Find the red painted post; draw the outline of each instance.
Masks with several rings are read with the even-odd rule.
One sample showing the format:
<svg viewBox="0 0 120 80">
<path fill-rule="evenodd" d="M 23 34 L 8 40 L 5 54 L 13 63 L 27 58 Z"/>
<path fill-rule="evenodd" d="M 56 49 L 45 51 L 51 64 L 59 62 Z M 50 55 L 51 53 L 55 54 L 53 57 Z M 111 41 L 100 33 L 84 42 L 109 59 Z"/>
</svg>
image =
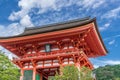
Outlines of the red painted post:
<svg viewBox="0 0 120 80">
<path fill-rule="evenodd" d="M 21 73 L 20 80 L 23 80 L 24 75 L 24 71 L 22 67 L 21 69 Z"/>
<path fill-rule="evenodd" d="M 44 74 L 40 73 L 40 80 L 43 80 L 43 75 Z"/>
<path fill-rule="evenodd" d="M 33 79 L 31 80 L 36 80 L 36 67 L 33 67 Z"/>
</svg>

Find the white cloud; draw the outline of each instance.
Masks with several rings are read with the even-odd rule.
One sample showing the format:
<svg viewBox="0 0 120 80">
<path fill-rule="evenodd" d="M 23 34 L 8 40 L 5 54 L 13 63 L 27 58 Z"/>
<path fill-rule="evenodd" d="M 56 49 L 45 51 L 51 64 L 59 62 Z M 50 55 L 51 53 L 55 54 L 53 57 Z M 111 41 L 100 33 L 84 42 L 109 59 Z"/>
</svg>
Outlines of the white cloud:
<svg viewBox="0 0 120 80">
<path fill-rule="evenodd" d="M 112 36 L 111 36 L 104 39 L 104 41 L 107 40 L 115 38 L 113 39 L 118 38 L 120 37 L 120 34 Z"/>
<path fill-rule="evenodd" d="M 1 45 L 0 47 L 0 51 L 4 50 L 4 49 Z"/>
<path fill-rule="evenodd" d="M 28 14 L 32 7 L 33 8 L 35 5 L 36 7 L 35 1 L 37 1 L 39 0 L 21 0 L 18 2 L 18 6 L 22 9 L 21 10 L 16 12 L 12 12 L 8 18 L 8 19 L 13 21 L 21 19 L 23 17 Z M 40 2 L 41 1 L 39 1 L 39 2 Z"/>
<path fill-rule="evenodd" d="M 39 1 L 35 2 L 38 3 L 37 6 L 43 9 L 50 8 L 50 7 L 54 9 L 56 9 L 57 5 L 56 7 L 56 0 L 40 0 L 42 1 L 37 2 Z"/>
<path fill-rule="evenodd" d="M 110 45 L 111 45 L 115 43 L 115 40 L 113 40 L 108 43 Z"/>
<path fill-rule="evenodd" d="M 109 28 L 110 24 L 111 23 L 106 23 L 103 27 L 99 27 L 99 30 L 102 31 L 107 30 Z"/>
<path fill-rule="evenodd" d="M 20 21 L 21 26 L 26 27 L 34 27 L 33 22 L 32 24 L 30 16 L 27 15 L 23 17 Z"/>
<path fill-rule="evenodd" d="M 25 16 L 25 15 L 29 15 L 27 14 L 32 11 L 31 9 L 35 8 L 39 9 L 39 12 L 38 13 L 40 14 L 47 11 L 52 10 L 57 10 L 57 11 L 64 7 L 69 7 L 67 6 L 75 5 L 82 6 L 82 8 L 86 8 L 86 9 L 90 8 L 94 8 L 94 9 L 99 7 L 104 3 L 106 2 L 103 0 L 98 1 L 94 0 L 88 1 L 90 0 L 73 0 L 75 1 L 71 0 L 39 0 L 41 1 L 37 0 L 21 0 L 18 2 L 18 6 L 22 9 L 20 11 L 14 12 L 11 13 L 8 19 L 14 21 L 14 20 L 18 20 Z"/>
<path fill-rule="evenodd" d="M 114 61 L 116 60 L 108 60 L 104 62 L 104 63 L 111 65 L 113 65 L 120 64 L 120 61 L 116 61 L 118 60 Z"/>
<path fill-rule="evenodd" d="M 105 3 L 105 0 L 99 0 L 95 5 L 94 3 L 93 8 L 97 8 L 101 6 L 101 5 Z"/>
<path fill-rule="evenodd" d="M 18 3 L 18 7 L 22 8 L 18 11 L 17 12 L 13 11 L 8 18 L 8 19 L 12 21 L 16 21 L 17 20 L 21 22 L 19 23 L 21 26 L 28 27 L 34 26 L 34 24 L 31 20 L 31 15 L 30 17 L 29 13 L 34 13 L 34 9 L 33 11 L 33 9 L 37 8 L 38 10 L 38 12 L 35 12 L 35 13 L 40 14 L 41 14 L 50 10 L 53 11 L 51 10 L 58 11 L 62 9 L 62 8 L 67 7 L 73 5 L 81 6 L 84 10 L 85 7 L 87 9 L 94 8 L 94 9 L 98 7 L 104 3 L 104 0 L 100 1 L 92 0 L 91 1 L 87 0 L 73 0 L 75 1 L 71 0 L 40 0 L 42 1 L 36 0 L 20 0 Z M 57 18 L 56 16 L 55 18 Z"/>
<path fill-rule="evenodd" d="M 95 67 L 93 68 L 97 68 L 101 65 L 95 65 L 96 64 L 92 65 Z"/>
<path fill-rule="evenodd" d="M 98 68 L 100 66 L 111 65 L 115 65 L 120 64 L 120 61 L 118 60 L 104 60 L 100 59 L 102 60 L 96 59 L 91 58 L 90 60 L 93 64 L 94 68 Z"/>
<path fill-rule="evenodd" d="M 0 30 L 4 29 L 4 26 L 2 25 L 0 25 Z"/>
<path fill-rule="evenodd" d="M 82 8 L 86 8 L 88 10 L 91 8 L 95 9 L 99 7 L 106 2 L 104 1 L 106 0 L 89 0 L 91 1 L 87 0 L 80 0 L 78 4 L 82 6 Z"/>
<path fill-rule="evenodd" d="M 49 23 L 55 21 L 53 22 L 61 21 L 62 19 L 62 21 L 67 19 L 68 21 L 71 18 L 75 18 L 74 16 L 68 15 L 71 13 L 67 13 L 67 15 L 65 12 L 64 16 L 62 15 L 64 14 L 60 15 L 61 13 L 58 13 L 60 14 L 56 16 L 56 17 L 53 15 L 49 17 L 48 16 L 45 18 L 41 20 L 39 18 L 36 22 L 36 19 L 33 24 L 32 19 L 34 18 L 31 18 L 30 13 L 35 13 L 35 15 L 38 14 L 36 15 L 41 15 L 41 14 L 51 10 L 52 11 L 60 11 L 62 8 L 71 6 L 72 5 L 76 5 L 82 8 L 82 9 L 86 9 L 86 10 L 91 8 L 95 9 L 99 7 L 106 2 L 103 0 L 98 1 L 94 0 L 88 1 L 90 0 L 39 0 L 41 1 L 37 0 L 20 0 L 18 3 L 18 7 L 20 7 L 20 10 L 15 12 L 14 10 L 9 16 L 8 19 L 12 21 L 17 21 L 15 20 L 19 21 L 18 24 L 23 27 L 34 27 L 34 25 L 38 26 L 42 24 L 40 23 Z M 36 13 L 34 10 L 36 7 L 38 10 Z M 51 21 L 51 17 L 52 19 L 53 21 Z M 63 16 L 63 17 L 59 17 L 62 16 Z"/>
<path fill-rule="evenodd" d="M 30 10 L 30 9 L 35 7 L 38 8 L 42 8 L 43 9 L 53 7 L 51 8 L 55 8 L 56 7 L 55 2 L 56 4 L 56 0 L 40 0 L 42 1 L 36 0 L 20 0 L 18 4 L 22 9 Z"/>
<path fill-rule="evenodd" d="M 28 10 L 23 9 L 20 11 L 16 12 L 12 12 L 8 18 L 9 20 L 13 21 L 18 20 L 25 16 L 27 13 L 28 15 Z"/>
<path fill-rule="evenodd" d="M 119 13 L 120 15 L 120 7 L 118 7 L 114 9 L 109 11 L 102 16 L 101 18 L 108 18 L 106 19 L 111 18 L 116 18 L 120 17 Z"/>
<path fill-rule="evenodd" d="M 13 35 L 17 35 L 21 33 L 24 31 L 24 27 L 21 26 L 19 23 L 12 23 L 7 26 L 4 26 L 2 25 L 0 26 L 1 28 L 0 28 L 0 37 L 3 37 L 3 36 L 13 36 Z M 2 27 L 1 26 L 2 26 Z"/>
<path fill-rule="evenodd" d="M 1 46 L 0 47 L 0 51 L 3 52 L 7 57 L 8 55 L 8 58 L 12 60 L 13 57 L 16 57 L 17 59 L 17 56 L 13 54 L 9 51 Z"/>
<path fill-rule="evenodd" d="M 38 8 L 40 13 L 41 10 L 42 12 L 47 10 L 49 8 L 55 9 L 56 8 L 55 5 L 55 0 L 40 0 L 42 1 L 36 0 L 21 0 L 18 2 L 18 6 L 22 9 L 20 11 L 16 12 L 12 12 L 9 17 L 8 19 L 13 21 L 21 19 L 21 18 L 27 16 L 25 15 L 29 15 L 28 14 L 31 10 L 33 8 Z"/>
</svg>

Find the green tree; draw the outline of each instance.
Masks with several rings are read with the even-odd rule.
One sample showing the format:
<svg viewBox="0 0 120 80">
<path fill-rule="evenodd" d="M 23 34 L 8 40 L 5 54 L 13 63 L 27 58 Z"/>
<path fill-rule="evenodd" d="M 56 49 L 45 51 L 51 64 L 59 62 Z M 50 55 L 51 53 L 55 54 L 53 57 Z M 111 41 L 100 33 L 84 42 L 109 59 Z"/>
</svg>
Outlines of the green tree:
<svg viewBox="0 0 120 80">
<path fill-rule="evenodd" d="M 96 75 L 97 80 L 120 80 L 120 65 L 107 65 L 103 67 L 100 67 L 94 70 L 94 72 Z"/>
<path fill-rule="evenodd" d="M 115 80 L 120 80 L 120 78 L 116 78 Z"/>
<path fill-rule="evenodd" d="M 78 69 L 76 67 L 72 66 L 64 66 L 66 67 L 61 67 L 60 71 L 62 72 L 60 76 L 57 72 L 54 78 L 54 80 L 78 80 Z"/>
<path fill-rule="evenodd" d="M 1 51 L 0 53 L 0 80 L 19 80 L 20 72 L 19 74 L 19 69 L 9 60 L 7 56 L 5 56 Z"/>
<path fill-rule="evenodd" d="M 92 75 L 92 71 L 89 69 L 85 67 L 83 67 L 79 70 L 74 66 L 64 66 L 66 67 L 62 67 L 60 71 L 62 72 L 60 76 L 57 72 L 55 76 L 55 77 L 50 80 L 93 80 L 92 76 L 90 75 Z"/>
<path fill-rule="evenodd" d="M 80 80 L 93 80 L 92 73 L 92 72 L 89 68 L 85 67 L 82 67 L 80 70 Z"/>
</svg>

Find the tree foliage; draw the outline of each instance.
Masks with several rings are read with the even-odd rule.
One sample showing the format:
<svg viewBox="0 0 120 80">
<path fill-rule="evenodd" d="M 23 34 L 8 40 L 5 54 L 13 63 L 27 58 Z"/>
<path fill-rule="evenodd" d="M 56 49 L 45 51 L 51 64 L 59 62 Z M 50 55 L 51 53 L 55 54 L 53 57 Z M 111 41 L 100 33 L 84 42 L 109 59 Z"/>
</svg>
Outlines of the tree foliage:
<svg viewBox="0 0 120 80">
<path fill-rule="evenodd" d="M 97 80 L 120 80 L 120 65 L 112 65 L 114 66 L 110 65 L 107 65 L 103 67 L 100 67 L 94 70 L 94 71 L 96 75 Z"/>
<path fill-rule="evenodd" d="M 83 67 L 79 70 L 74 66 L 64 66 L 66 67 L 61 67 L 60 71 L 63 72 L 59 75 L 57 72 L 54 78 L 53 79 L 53 76 L 51 80 L 93 80 L 92 75 L 91 77 L 92 71 L 91 70 L 85 67 Z"/>
<path fill-rule="evenodd" d="M 18 68 L 9 60 L 7 56 L 5 56 L 1 51 L 0 53 L 0 80 L 19 80 L 20 73 L 19 72 Z"/>
<path fill-rule="evenodd" d="M 91 69 L 90 71 L 90 69 L 86 67 L 82 67 L 80 70 L 80 80 L 93 80 L 92 71 Z"/>
</svg>

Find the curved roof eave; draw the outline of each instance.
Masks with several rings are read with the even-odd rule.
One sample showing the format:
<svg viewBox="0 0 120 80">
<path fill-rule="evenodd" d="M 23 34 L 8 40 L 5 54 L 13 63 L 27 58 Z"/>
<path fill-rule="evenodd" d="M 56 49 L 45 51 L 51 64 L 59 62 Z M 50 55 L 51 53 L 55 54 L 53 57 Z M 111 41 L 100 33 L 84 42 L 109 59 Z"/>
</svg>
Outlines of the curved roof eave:
<svg viewBox="0 0 120 80">
<path fill-rule="evenodd" d="M 92 21 L 94 19 L 91 19 L 88 17 L 85 18 L 72 20 L 64 22 L 52 24 L 41 26 L 39 27 L 25 28 L 24 32 L 18 35 L 5 37 L 0 37 L 0 39 L 6 39 L 18 37 L 27 36 L 37 34 L 49 32 L 60 30 L 62 30 L 75 27 L 84 25 Z"/>
<path fill-rule="evenodd" d="M 103 46 L 107 54 L 108 52 L 104 44 L 101 36 L 100 35 L 97 25 L 96 18 L 91 19 L 89 18 L 83 18 L 85 19 L 80 20 L 82 19 L 73 20 L 62 23 L 58 23 L 50 25 L 39 27 L 35 28 L 37 27 L 31 28 L 26 28 L 24 32 L 24 33 L 21 34 L 16 36 L 6 37 L 0 37 L 0 40 L 4 40 L 7 39 L 5 40 L 10 39 L 20 37 L 28 36 L 37 34 L 51 32 L 61 30 L 72 28 L 77 27 L 79 27 L 93 22 L 95 24 L 95 28 L 96 30 L 101 43 L 102 43 Z"/>
</svg>

